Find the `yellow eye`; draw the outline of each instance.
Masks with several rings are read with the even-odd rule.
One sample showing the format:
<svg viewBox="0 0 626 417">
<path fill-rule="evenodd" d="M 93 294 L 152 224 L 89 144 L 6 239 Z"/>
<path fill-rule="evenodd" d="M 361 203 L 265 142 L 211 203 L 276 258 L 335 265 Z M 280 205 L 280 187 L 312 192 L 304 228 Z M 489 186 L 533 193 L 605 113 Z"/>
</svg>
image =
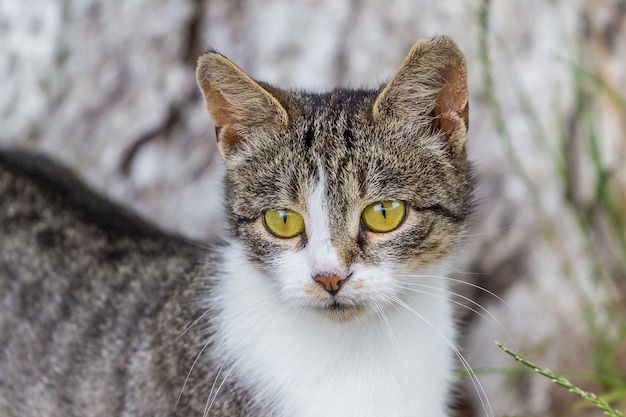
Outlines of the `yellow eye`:
<svg viewBox="0 0 626 417">
<path fill-rule="evenodd" d="M 272 210 L 267 210 L 264 214 L 263 219 L 263 223 L 266 229 L 272 234 L 281 238 L 291 238 L 301 234 L 304 230 L 304 220 L 302 216 L 296 212 L 288 209 L 274 209 Z"/>
<path fill-rule="evenodd" d="M 395 200 L 389 200 L 371 204 L 364 209 L 361 217 L 364 224 L 371 231 L 379 233 L 389 232 L 396 229 L 402 222 L 406 215 L 406 207 L 404 202 Z"/>
</svg>

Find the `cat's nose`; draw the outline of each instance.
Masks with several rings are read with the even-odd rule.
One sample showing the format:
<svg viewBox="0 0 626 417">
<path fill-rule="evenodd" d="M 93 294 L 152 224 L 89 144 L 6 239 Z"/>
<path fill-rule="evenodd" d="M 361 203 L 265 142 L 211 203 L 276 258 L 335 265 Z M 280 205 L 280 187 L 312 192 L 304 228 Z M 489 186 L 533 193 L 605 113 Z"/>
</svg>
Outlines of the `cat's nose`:
<svg viewBox="0 0 626 417">
<path fill-rule="evenodd" d="M 337 294 L 341 287 L 343 283 L 347 280 L 347 276 L 337 275 L 329 275 L 321 274 L 314 277 L 313 280 L 317 282 L 331 295 Z"/>
</svg>

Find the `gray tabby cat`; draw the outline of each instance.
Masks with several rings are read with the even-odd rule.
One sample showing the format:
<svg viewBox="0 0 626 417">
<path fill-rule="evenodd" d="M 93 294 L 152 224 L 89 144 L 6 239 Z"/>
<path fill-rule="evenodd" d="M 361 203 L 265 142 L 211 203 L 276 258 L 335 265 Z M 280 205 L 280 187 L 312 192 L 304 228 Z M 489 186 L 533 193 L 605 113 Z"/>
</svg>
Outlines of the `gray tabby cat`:
<svg viewBox="0 0 626 417">
<path fill-rule="evenodd" d="M 41 157 L 5 150 L 0 153 L 0 416 L 188 416 L 375 417 L 445 417 L 455 361 L 453 355 L 456 332 L 446 273 L 470 210 L 473 180 L 465 149 L 468 113 L 465 59 L 455 44 L 446 36 L 416 43 L 394 77 L 382 88 L 374 91 L 338 89 L 324 95 L 281 90 L 253 80 L 222 55 L 210 51 L 198 60 L 197 79 L 218 134 L 219 148 L 226 166 L 225 195 L 231 234 L 223 242 L 206 248 L 163 233 L 90 192 L 68 172 Z"/>
</svg>

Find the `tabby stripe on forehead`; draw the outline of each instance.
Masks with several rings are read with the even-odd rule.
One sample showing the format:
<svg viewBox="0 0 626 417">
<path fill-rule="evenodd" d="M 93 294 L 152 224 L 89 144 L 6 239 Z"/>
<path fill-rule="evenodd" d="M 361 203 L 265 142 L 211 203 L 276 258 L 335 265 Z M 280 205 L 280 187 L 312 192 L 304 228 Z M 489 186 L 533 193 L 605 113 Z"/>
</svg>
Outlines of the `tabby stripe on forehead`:
<svg viewBox="0 0 626 417">
<path fill-rule="evenodd" d="M 314 139 L 314 132 L 313 128 L 310 124 L 307 128 L 304 139 L 304 144 L 306 149 L 309 149 L 312 145 L 312 143 Z"/>
<path fill-rule="evenodd" d="M 352 144 L 354 138 L 352 130 L 352 122 L 349 116 L 346 120 L 346 127 L 343 132 L 343 135 L 345 142 L 347 148 L 352 148 Z"/>
</svg>

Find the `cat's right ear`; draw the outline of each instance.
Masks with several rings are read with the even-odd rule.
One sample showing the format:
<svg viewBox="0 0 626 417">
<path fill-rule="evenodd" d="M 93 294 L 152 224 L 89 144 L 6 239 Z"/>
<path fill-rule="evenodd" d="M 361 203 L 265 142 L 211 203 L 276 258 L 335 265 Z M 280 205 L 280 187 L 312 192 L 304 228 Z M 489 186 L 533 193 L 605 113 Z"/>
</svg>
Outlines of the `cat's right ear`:
<svg viewBox="0 0 626 417">
<path fill-rule="evenodd" d="M 217 52 L 211 51 L 204 54 L 199 58 L 196 71 L 196 78 L 208 110 L 216 126 L 218 145 L 223 154 L 235 149 L 245 138 L 252 131 L 259 128 L 272 128 L 288 125 L 288 115 L 286 111 L 276 98 L 231 61 Z"/>
<path fill-rule="evenodd" d="M 374 103 L 372 116 L 375 121 L 385 121 L 394 120 L 402 122 L 409 121 L 428 124 L 443 135 L 449 149 L 456 153 L 463 149 L 469 122 L 467 74 L 465 57 L 456 44 L 447 36 L 440 36 L 433 39 L 417 41 L 394 76 L 381 92 Z"/>
</svg>

